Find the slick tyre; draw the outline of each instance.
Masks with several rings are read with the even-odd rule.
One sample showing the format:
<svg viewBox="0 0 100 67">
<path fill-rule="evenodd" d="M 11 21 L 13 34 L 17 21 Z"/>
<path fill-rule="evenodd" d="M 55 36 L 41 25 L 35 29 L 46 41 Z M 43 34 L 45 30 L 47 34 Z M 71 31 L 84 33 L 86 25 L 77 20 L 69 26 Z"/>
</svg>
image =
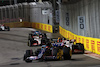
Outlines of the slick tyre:
<svg viewBox="0 0 100 67">
<path fill-rule="evenodd" d="M 80 43 L 76 43 L 77 47 L 78 45 L 79 50 L 82 50 L 82 52 L 80 53 L 84 54 L 84 45 Z"/>
<path fill-rule="evenodd" d="M 33 61 L 28 59 L 27 60 L 27 55 L 25 53 L 24 56 L 23 60 L 28 63 L 31 62 Z"/>
<path fill-rule="evenodd" d="M 34 37 L 33 39 L 31 32 L 28 37 L 28 40 L 34 40 Z"/>
<path fill-rule="evenodd" d="M 28 46 L 31 47 L 32 47 L 32 44 L 30 40 L 28 40 Z"/>
<path fill-rule="evenodd" d="M 53 50 L 53 54 L 52 52 L 53 56 L 57 56 L 57 52 L 58 52 L 57 48 L 54 48 Z"/>
<path fill-rule="evenodd" d="M 33 51 L 31 50 L 26 50 L 26 53 L 24 55 L 23 60 L 28 63 L 31 62 L 33 61 L 31 60 L 26 58 L 32 56 L 33 55 Z"/>
<path fill-rule="evenodd" d="M 7 31 L 10 31 L 10 27 L 7 27 Z"/>
<path fill-rule="evenodd" d="M 0 31 L 2 31 L 2 28 L 0 28 Z"/>
<path fill-rule="evenodd" d="M 64 47 L 63 50 L 63 56 L 64 60 L 70 60 L 71 58 L 71 53 L 70 55 L 71 51 L 70 53 L 70 48 L 66 47 Z"/>
</svg>

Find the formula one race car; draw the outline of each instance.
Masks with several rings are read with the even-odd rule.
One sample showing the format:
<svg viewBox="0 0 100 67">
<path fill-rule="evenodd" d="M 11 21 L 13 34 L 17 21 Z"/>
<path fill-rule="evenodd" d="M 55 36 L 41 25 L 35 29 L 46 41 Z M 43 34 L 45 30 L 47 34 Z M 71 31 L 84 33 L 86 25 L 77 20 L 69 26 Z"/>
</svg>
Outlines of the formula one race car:
<svg viewBox="0 0 100 67">
<path fill-rule="evenodd" d="M 33 46 L 40 45 L 40 46 L 44 44 L 48 41 L 46 33 L 42 33 L 39 31 L 33 31 L 29 34 L 28 41 L 28 46 L 31 46 L 29 47 Z"/>
<path fill-rule="evenodd" d="M 72 50 L 72 51 L 73 54 L 82 53 L 83 55 L 84 51 L 84 45 L 80 43 L 78 43 L 74 44 L 75 40 L 76 39 L 69 40 L 65 40 L 67 39 L 63 40 L 63 43 L 67 45 L 66 46 L 71 48 Z"/>
<path fill-rule="evenodd" d="M 55 42 L 61 42 L 63 46 L 63 44 L 67 46 L 67 47 L 71 47 L 69 48 L 71 49 L 73 54 L 83 53 L 82 54 L 84 53 L 84 45 L 80 43 L 78 43 L 74 44 L 75 40 L 76 39 L 68 40 L 65 38 L 59 38 L 57 39 L 53 39 L 54 43 Z M 56 41 L 54 41 L 54 40 L 55 40 Z"/>
<path fill-rule="evenodd" d="M 26 50 L 26 54 L 25 52 L 23 59 L 25 62 L 32 62 L 33 60 L 37 60 L 41 61 L 46 60 L 63 60 L 61 59 L 68 60 L 66 59 L 70 60 L 71 58 L 72 53 L 70 49 L 70 47 L 66 47 L 65 45 L 61 46 L 63 44 L 59 43 L 51 43 L 53 44 L 49 43 L 45 45 L 42 45 L 42 48 L 37 49 L 33 54 L 33 51 L 31 50 Z"/>
<path fill-rule="evenodd" d="M 84 54 L 84 45 L 80 43 L 76 43 L 76 45 L 72 45 L 72 53 L 75 54 L 79 53 Z"/>
<path fill-rule="evenodd" d="M 7 26 L 0 24 L 0 31 L 6 31 L 4 30 L 10 31 L 10 28 L 11 27 Z"/>
</svg>

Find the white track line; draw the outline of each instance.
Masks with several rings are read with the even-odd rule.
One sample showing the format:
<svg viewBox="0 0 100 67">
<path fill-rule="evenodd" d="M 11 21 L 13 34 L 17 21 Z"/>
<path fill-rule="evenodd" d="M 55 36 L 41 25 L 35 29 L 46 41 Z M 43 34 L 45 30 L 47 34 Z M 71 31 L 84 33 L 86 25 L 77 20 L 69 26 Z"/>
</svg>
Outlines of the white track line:
<svg viewBox="0 0 100 67">
<path fill-rule="evenodd" d="M 100 60 L 100 58 L 95 57 L 87 54 L 84 54 L 84 55 L 95 59 Z"/>
</svg>

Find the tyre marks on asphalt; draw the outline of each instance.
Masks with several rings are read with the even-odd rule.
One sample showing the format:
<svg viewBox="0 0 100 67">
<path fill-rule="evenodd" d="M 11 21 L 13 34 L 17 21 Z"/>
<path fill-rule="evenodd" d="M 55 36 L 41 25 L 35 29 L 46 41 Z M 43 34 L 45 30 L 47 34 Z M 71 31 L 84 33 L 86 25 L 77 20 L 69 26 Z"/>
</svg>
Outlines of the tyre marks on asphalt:
<svg viewBox="0 0 100 67">
<path fill-rule="evenodd" d="M 8 47 L 1 46 L 1 48 L 12 50 L 24 52 L 25 50 L 20 49 L 16 48 Z"/>
<path fill-rule="evenodd" d="M 0 40 L 4 40 L 17 42 L 26 43 L 28 42 L 26 40 L 22 41 L 24 40 L 20 40 L 16 39 L 18 40 L 11 39 L 0 37 Z"/>
<path fill-rule="evenodd" d="M 19 65 L 21 63 L 12 63 L 9 65 Z"/>
<path fill-rule="evenodd" d="M 0 33 L 0 35 L 4 35 L 3 36 L 7 35 L 13 37 L 13 36 L 20 37 L 27 38 L 27 36 L 20 35 L 8 33 Z"/>
<path fill-rule="evenodd" d="M 8 32 L 10 33 L 6 32 L 0 32 L 0 40 L 2 40 L 12 41 L 16 42 L 27 43 L 27 38 L 29 37 L 22 34 L 20 36 L 21 31 L 20 33 L 14 33 Z M 27 32 L 26 34 L 28 34 Z"/>
</svg>

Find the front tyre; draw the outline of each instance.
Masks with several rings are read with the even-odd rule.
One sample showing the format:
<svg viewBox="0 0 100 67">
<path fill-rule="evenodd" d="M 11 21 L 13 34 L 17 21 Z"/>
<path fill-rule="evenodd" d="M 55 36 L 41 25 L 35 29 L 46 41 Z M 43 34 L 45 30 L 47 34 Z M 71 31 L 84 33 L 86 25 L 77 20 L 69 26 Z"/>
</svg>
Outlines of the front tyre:
<svg viewBox="0 0 100 67">
<path fill-rule="evenodd" d="M 24 55 L 23 60 L 28 63 L 31 62 L 33 61 L 27 58 L 33 55 L 33 51 L 31 50 L 26 50 L 26 53 Z"/>
<path fill-rule="evenodd" d="M 23 60 L 28 63 L 31 62 L 33 61 L 29 59 L 27 59 L 27 55 L 25 53 L 24 56 Z"/>
<path fill-rule="evenodd" d="M 31 47 L 32 47 L 32 44 L 30 40 L 28 40 L 28 46 Z"/>
</svg>

